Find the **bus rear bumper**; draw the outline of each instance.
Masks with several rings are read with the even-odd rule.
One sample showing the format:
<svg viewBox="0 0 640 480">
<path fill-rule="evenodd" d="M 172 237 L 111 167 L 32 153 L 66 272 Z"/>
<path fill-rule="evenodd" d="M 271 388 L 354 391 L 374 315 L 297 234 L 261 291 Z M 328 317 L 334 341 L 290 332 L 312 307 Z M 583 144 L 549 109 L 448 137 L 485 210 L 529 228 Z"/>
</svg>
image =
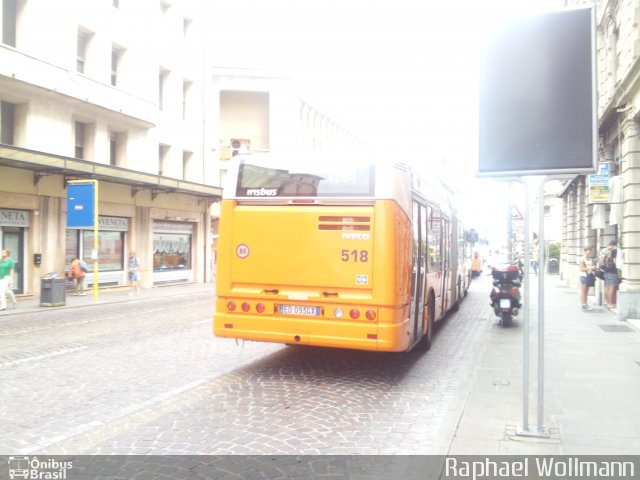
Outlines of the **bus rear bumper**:
<svg viewBox="0 0 640 480">
<path fill-rule="evenodd" d="M 398 352 L 408 350 L 409 344 L 408 323 L 395 324 L 371 322 L 355 322 L 340 320 L 317 319 L 312 320 L 296 317 L 288 318 L 216 313 L 214 317 L 214 334 L 218 337 L 300 345 L 380 351 Z"/>
</svg>

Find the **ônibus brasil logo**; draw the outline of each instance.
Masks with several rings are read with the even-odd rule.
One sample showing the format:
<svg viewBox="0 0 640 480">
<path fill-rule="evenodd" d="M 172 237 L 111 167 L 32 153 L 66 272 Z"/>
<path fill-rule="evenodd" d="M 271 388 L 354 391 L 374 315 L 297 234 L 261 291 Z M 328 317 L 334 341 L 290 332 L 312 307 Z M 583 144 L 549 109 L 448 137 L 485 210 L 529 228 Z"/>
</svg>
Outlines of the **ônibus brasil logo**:
<svg viewBox="0 0 640 480">
<path fill-rule="evenodd" d="M 45 460 L 41 460 L 37 457 L 21 456 L 9 456 L 8 463 L 10 479 L 20 478 L 38 480 L 63 480 L 67 479 L 67 470 L 72 468 L 72 461 L 60 461 L 49 458 Z"/>
</svg>

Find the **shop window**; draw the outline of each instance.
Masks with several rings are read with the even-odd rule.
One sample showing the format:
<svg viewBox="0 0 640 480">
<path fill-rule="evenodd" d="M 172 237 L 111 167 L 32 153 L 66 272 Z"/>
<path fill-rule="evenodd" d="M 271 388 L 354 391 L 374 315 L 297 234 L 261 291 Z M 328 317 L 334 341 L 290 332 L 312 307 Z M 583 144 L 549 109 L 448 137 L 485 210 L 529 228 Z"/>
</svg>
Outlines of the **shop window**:
<svg viewBox="0 0 640 480">
<path fill-rule="evenodd" d="M 66 230 L 65 255 L 65 260 L 66 270 L 68 270 L 72 260 L 77 257 L 79 257 L 79 237 L 80 231 L 73 229 Z"/>
<path fill-rule="evenodd" d="M 100 231 L 98 234 L 98 264 L 100 272 L 115 271 L 120 271 L 124 269 L 123 254 L 124 236 L 124 232 L 114 231 Z M 70 229 L 66 231 L 66 239 L 65 262 L 67 270 L 73 258 L 77 257 L 83 259 L 87 264 L 92 265 L 93 263 L 91 256 L 94 246 L 94 232 L 90 230 L 80 230 Z"/>
<path fill-rule="evenodd" d="M 123 256 L 124 232 L 112 231 L 100 231 L 98 235 L 98 245 L 99 271 L 116 271 L 124 269 Z M 86 230 L 82 232 L 82 241 L 83 249 L 82 256 L 85 262 L 93 262 L 91 255 L 94 245 L 94 231 Z"/>
<path fill-rule="evenodd" d="M 184 269 L 191 269 L 191 234 L 165 233 L 154 233 L 153 239 L 154 251 L 153 261 L 154 267 L 154 271 L 162 271 Z"/>
</svg>

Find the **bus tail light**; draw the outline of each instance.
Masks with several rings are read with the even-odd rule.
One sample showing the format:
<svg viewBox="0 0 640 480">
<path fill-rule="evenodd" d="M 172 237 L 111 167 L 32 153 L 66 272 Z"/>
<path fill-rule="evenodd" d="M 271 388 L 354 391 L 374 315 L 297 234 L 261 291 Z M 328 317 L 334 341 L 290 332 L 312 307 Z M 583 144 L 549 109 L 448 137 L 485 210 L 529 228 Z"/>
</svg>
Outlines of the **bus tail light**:
<svg viewBox="0 0 640 480">
<path fill-rule="evenodd" d="M 262 303 L 258 303 L 256 306 L 256 311 L 259 313 L 263 313 L 265 310 L 265 305 Z"/>
<path fill-rule="evenodd" d="M 351 309 L 350 312 L 350 317 L 355 320 L 359 318 L 360 314 L 359 310 L 355 309 Z"/>
<path fill-rule="evenodd" d="M 366 318 L 369 320 L 375 320 L 376 318 L 376 312 L 373 310 L 367 310 L 366 314 Z"/>
<path fill-rule="evenodd" d="M 344 317 L 344 312 L 342 308 L 335 308 L 334 311 L 334 316 L 339 319 Z"/>
<path fill-rule="evenodd" d="M 232 301 L 229 301 L 227 304 L 227 309 L 230 311 L 235 311 L 236 307 L 236 303 Z"/>
<path fill-rule="evenodd" d="M 250 304 L 247 302 L 243 302 L 241 307 L 243 311 L 244 312 L 248 312 L 250 309 Z"/>
</svg>

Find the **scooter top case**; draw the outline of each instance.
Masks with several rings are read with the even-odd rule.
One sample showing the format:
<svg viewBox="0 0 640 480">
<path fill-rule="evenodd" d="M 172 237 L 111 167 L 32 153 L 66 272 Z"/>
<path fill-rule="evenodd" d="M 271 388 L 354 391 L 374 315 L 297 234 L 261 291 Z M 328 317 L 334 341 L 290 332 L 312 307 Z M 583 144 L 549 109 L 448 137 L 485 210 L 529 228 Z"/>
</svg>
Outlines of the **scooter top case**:
<svg viewBox="0 0 640 480">
<path fill-rule="evenodd" d="M 518 282 L 519 278 L 520 269 L 516 266 L 511 264 L 500 264 L 500 265 L 492 267 L 491 276 L 492 274 L 493 279 L 499 281 Z"/>
</svg>

